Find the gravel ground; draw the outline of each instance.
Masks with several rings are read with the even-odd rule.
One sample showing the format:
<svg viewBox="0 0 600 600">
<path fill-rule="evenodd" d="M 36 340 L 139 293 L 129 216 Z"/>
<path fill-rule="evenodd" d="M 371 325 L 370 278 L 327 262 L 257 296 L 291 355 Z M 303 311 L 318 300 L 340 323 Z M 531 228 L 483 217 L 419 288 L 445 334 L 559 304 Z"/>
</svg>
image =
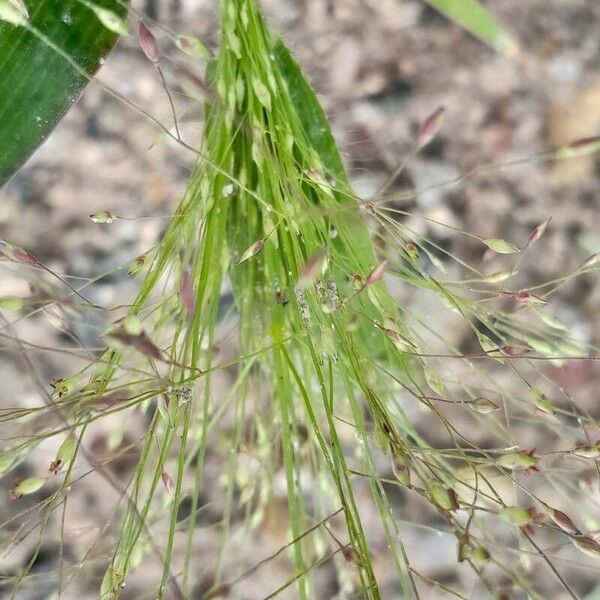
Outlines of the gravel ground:
<svg viewBox="0 0 600 600">
<path fill-rule="evenodd" d="M 427 222 L 423 216 L 487 238 L 502 238 L 523 246 L 533 226 L 552 216 L 548 232 L 521 265 L 516 288 L 555 278 L 575 269 L 588 255 L 600 251 L 600 163 L 597 156 L 555 163 L 529 163 L 506 168 L 508 162 L 580 138 L 600 134 L 600 3 L 595 0 L 495 0 L 486 3 L 520 42 L 520 60 L 501 57 L 417 0 L 266 0 L 262 3 L 274 27 L 282 32 L 320 94 L 343 152 L 358 194 L 369 198 L 410 148 L 418 124 L 441 104 L 448 112 L 438 139 L 411 163 L 393 191 L 416 191 L 395 205 L 414 214 L 403 221 L 467 261 L 482 263 L 481 250 L 445 228 Z M 120 267 L 156 242 L 183 193 L 194 156 L 160 136 L 144 118 L 92 86 L 30 161 L 0 193 L 0 237 L 25 247 L 58 272 L 90 279 L 103 272 L 111 274 L 89 288 L 90 299 L 108 304 L 130 299 L 137 285 Z M 169 105 L 155 73 L 132 39 L 121 41 L 100 72 L 101 78 L 166 123 L 170 118 Z M 551 302 L 551 311 L 567 325 L 573 338 L 600 345 L 600 278 L 588 275 L 561 288 Z M 149 0 L 135 5 L 174 30 L 191 32 L 216 45 L 218 36 L 215 2 L 200 0 Z M 455 565 L 455 541 L 415 529 L 407 534 L 407 549 L 422 571 L 445 582 L 468 581 Z M 599 419 L 598 398 L 600 369 L 595 361 L 579 361 L 558 368 L 549 364 L 541 370 Z M 34 406 L 41 397 L 28 368 L 16 353 L 1 353 L 0 358 L 0 406 Z M 199 139 L 202 113 L 189 98 L 199 93 L 182 72 L 182 57 L 170 48 L 165 67 L 188 141 Z M 251 566 L 255 557 L 242 551 L 259 542 L 265 556 L 283 544 L 281 524 L 286 512 L 275 500 L 255 540 L 239 540 L 241 562 Z M 105 491 L 101 477 L 90 477 L 73 513 L 73 528 L 96 526 L 103 518 Z M 467 348 L 469 333 L 463 325 L 434 310 L 419 293 L 397 290 L 402 299 L 423 311 L 446 337 Z M 17 325 L 19 337 L 49 347 L 72 343 L 41 314 Z M 73 371 L 74 358 L 54 352 L 37 352 L 31 357 L 42 381 Z M 283 558 L 261 572 L 240 598 L 260 598 L 288 573 L 289 565 Z M 6 265 L 0 265 L 1 295 L 28 295 L 27 284 Z M 58 540 L 49 536 L 34 567 L 37 574 L 56 568 Z M 73 331 L 84 344 L 95 346 L 102 324 L 72 320 Z M 14 549 L 0 571 L 10 573 L 29 558 L 35 539 Z M 410 521 L 432 522 L 436 516 L 400 497 L 397 504 Z M 582 594 L 600 591 L 599 570 L 583 569 L 577 587 Z M 88 214 L 104 209 L 124 217 L 148 219 L 123 220 L 106 227 L 89 222 Z M 36 473 L 54 449 L 47 443 L 18 474 Z M 96 457 L 105 452 L 108 423 L 90 433 Z M 91 579 L 75 584 L 64 598 L 92 598 Z M 49 597 L 49 588 L 42 585 L 21 592 L 19 600 Z M 329 569 L 319 574 L 324 599 L 334 596 Z M 481 165 L 498 165 L 488 173 L 453 182 Z M 199 560 L 211 554 L 211 529 L 207 529 Z M 566 595 L 547 582 L 545 598 L 561 600 Z M 130 417 L 128 433 L 133 440 L 144 424 Z M 136 575 L 126 596 L 132 598 L 144 579 Z M 503 266 L 496 259 L 483 263 L 490 274 Z M 0 499 L 0 521 L 14 509 Z M 126 457 L 116 468 L 126 475 L 132 464 Z M 446 597 L 429 587 L 423 598 Z M 400 598 L 391 583 L 384 598 Z M 415 412 L 414 420 L 422 426 L 426 415 Z M 533 434 L 529 446 L 543 445 Z M 390 565 L 381 562 L 382 576 Z M 199 575 L 198 591 L 206 583 Z M 477 443 L 486 444 L 485 431 Z"/>
</svg>

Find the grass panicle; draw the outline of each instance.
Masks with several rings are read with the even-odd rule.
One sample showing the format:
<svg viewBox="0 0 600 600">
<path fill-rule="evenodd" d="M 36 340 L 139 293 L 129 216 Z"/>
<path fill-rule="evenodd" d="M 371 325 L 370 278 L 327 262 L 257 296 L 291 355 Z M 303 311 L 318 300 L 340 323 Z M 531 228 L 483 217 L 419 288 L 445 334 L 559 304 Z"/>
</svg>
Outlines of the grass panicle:
<svg viewBox="0 0 600 600">
<path fill-rule="evenodd" d="M 600 448 L 590 435 L 597 422 L 543 372 L 544 363 L 596 358 L 597 348 L 582 346 L 550 310 L 552 295 L 575 278 L 595 272 L 600 262 L 592 257 L 558 280 L 525 287 L 517 271 L 552 222 L 545 220 L 524 240 L 487 239 L 453 229 L 502 269 L 489 274 L 412 230 L 385 187 L 377 197 L 363 200 L 353 193 L 322 108 L 286 46 L 267 26 L 253 0 L 221 0 L 221 46 L 206 68 L 207 101 L 202 144 L 184 197 L 159 244 L 124 267 L 140 280 L 138 296 L 128 305 L 103 309 L 84 298 L 86 285 L 76 286 L 15 245 L 2 241 L 2 254 L 38 291 L 30 299 L 0 298 L 0 310 L 18 315 L 9 322 L 3 315 L 4 339 L 36 375 L 27 354 L 43 349 L 21 341 L 13 331 L 23 319 L 53 313 L 73 345 L 63 351 L 94 356 L 78 370 L 54 381 L 41 406 L 2 410 L 0 419 L 15 429 L 4 436 L 0 472 L 8 474 L 48 439 L 60 440 L 46 472 L 15 482 L 11 492 L 16 507 L 29 496 L 42 499 L 13 517 L 19 524 L 2 549 L 6 553 L 28 537 L 36 538 L 30 563 L 11 579 L 13 599 L 35 574 L 29 572 L 49 527 L 57 518 L 63 533 L 68 525 L 68 499 L 81 479 L 96 474 L 116 498 L 114 512 L 88 541 L 88 552 L 71 562 L 61 548 L 59 595 L 77 579 L 101 575 L 100 597 L 117 600 L 129 579 L 149 561 L 160 565 L 160 577 L 147 583 L 148 597 L 188 599 L 201 574 L 208 598 L 231 597 L 263 567 L 283 554 L 294 566 L 268 599 L 290 589 L 300 599 L 318 598 L 317 570 L 331 561 L 344 597 L 385 598 L 377 562 L 382 559 L 404 598 L 426 597 L 432 586 L 458 598 L 470 597 L 422 573 L 405 544 L 405 532 L 418 526 L 455 539 L 458 557 L 478 594 L 517 590 L 535 599 L 537 579 L 521 566 L 526 561 L 550 573 L 562 593 L 577 598 L 561 567 L 562 556 L 600 555 L 593 533 L 598 516 L 597 503 L 582 516 L 570 514 L 569 499 L 581 483 L 596 476 Z M 286 541 L 279 550 L 241 566 L 230 558 L 240 540 L 251 540 L 283 499 Z M 472 347 L 459 349 L 428 317 L 390 293 L 390 283 L 429 299 L 471 331 Z M 72 315 L 98 313 L 111 320 L 100 348 L 84 349 L 68 323 Z M 87 447 L 87 434 L 99 421 L 119 417 L 107 443 L 110 456 L 103 463 Z M 399 493 L 412 498 L 430 514 L 434 526 L 409 521 L 392 499 Z M 438 109 L 421 127 L 411 156 L 434 138 L 443 109 Z M 209 530 L 218 533 L 219 547 L 208 564 L 198 566 L 197 554 Z M 136 459 L 130 479 L 118 480 L 107 466 L 132 452 Z M 154 64 L 160 59 L 156 38 L 145 25 L 140 28 L 142 49 Z M 104 227 L 122 218 L 101 210 L 89 218 Z M 523 424 L 548 446 L 528 448 Z M 147 426 L 136 438 L 127 430 L 135 416 Z M 532 160 L 569 159 L 561 150 L 542 154 Z M 479 430 L 495 440 L 495 446 L 479 446 Z M 427 414 L 428 428 L 415 425 L 414 412 Z M 213 526 L 204 527 L 204 511 L 218 514 Z M 503 385 L 506 372 L 517 384 Z M 554 547 L 568 549 L 557 558 Z M 218 497 L 218 507 L 204 499 Z"/>
</svg>

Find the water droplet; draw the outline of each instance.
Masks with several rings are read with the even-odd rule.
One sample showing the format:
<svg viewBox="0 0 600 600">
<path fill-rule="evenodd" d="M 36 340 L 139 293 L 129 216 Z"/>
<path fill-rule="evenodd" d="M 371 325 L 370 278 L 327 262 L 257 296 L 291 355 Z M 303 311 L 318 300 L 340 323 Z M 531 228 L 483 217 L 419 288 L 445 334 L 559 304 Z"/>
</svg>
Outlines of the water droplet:
<svg viewBox="0 0 600 600">
<path fill-rule="evenodd" d="M 73 20 L 72 14 L 68 11 L 67 11 L 63 13 L 61 17 L 62 22 L 66 24 L 71 24 Z"/>
</svg>

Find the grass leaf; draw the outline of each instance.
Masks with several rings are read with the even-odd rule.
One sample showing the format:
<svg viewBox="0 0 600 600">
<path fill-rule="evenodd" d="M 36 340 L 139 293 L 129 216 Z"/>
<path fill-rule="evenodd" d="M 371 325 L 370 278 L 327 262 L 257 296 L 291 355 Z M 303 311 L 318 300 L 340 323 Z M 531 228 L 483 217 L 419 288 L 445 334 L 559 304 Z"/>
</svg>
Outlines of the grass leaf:
<svg viewBox="0 0 600 600">
<path fill-rule="evenodd" d="M 431 6 L 461 26 L 483 42 L 504 54 L 511 55 L 515 54 L 517 50 L 516 42 L 504 29 L 491 13 L 476 0 L 424 0 Z"/>
<path fill-rule="evenodd" d="M 30 19 L 22 18 L 18 25 L 3 18 L 4 13 L 0 14 L 0 54 L 0 118 L 3 128 L 3 141 L 0 147 L 0 185 L 4 184 L 47 137 L 71 105 L 76 101 L 88 80 L 67 60 L 66 55 L 91 76 L 96 70 L 117 39 L 116 33 L 106 28 L 93 11 L 77 0 L 40 0 L 29 4 Z M 93 6 L 122 20 L 126 9 L 116 0 L 98 0 Z M 13 5 L 3 0 L 0 8 L 11 10 Z"/>
</svg>

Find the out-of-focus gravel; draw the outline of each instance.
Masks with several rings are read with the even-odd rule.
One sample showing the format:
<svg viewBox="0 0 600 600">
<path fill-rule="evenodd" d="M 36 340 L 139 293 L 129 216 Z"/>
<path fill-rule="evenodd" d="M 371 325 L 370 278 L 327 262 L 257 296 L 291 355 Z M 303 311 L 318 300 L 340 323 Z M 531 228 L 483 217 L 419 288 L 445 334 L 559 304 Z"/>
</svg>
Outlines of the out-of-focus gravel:
<svg viewBox="0 0 600 600">
<path fill-rule="evenodd" d="M 330 117 L 358 194 L 369 198 L 410 147 L 419 122 L 442 104 L 448 111 L 439 137 L 409 165 L 396 190 L 421 189 L 452 181 L 482 164 L 502 164 L 575 139 L 600 134 L 600 3 L 596 0 L 498 0 L 486 3 L 521 43 L 522 59 L 517 62 L 495 53 L 417 0 L 266 0 L 262 3 L 274 27 L 282 32 L 317 89 Z M 158 134 L 148 121 L 92 85 L 38 152 L 0 193 L 0 236 L 26 248 L 58 272 L 89 278 L 104 272 L 113 273 L 88 289 L 90 298 L 107 305 L 131 299 L 137 285 L 120 266 L 152 245 L 159 237 L 184 190 L 194 156 Z M 425 223 L 424 216 L 486 237 L 499 237 L 523 246 L 531 229 L 550 215 L 553 219 L 547 233 L 521 265 L 518 281 L 522 286 L 557 277 L 577 267 L 589 255 L 600 250 L 600 164 L 596 156 L 555 164 L 541 163 L 496 169 L 489 175 L 442 186 L 397 205 L 414 213 L 405 223 L 467 260 L 480 261 L 480 252 L 447 229 Z M 131 39 L 121 41 L 99 74 L 102 79 L 167 124 L 170 120 L 169 106 L 154 70 Z M 589 275 L 560 289 L 550 307 L 580 340 L 600 345 L 600 278 Z M 214 46 L 219 38 L 215 3 L 203 0 L 149 0 L 135 5 L 174 30 L 197 34 Z M 415 529 L 406 546 L 424 573 L 452 582 L 457 579 L 454 544 Z M 198 92 L 174 67 L 185 59 L 163 37 L 159 38 L 169 58 L 163 64 L 181 115 L 186 138 L 193 144 L 200 138 L 201 110 L 189 98 Z M 599 369 L 591 360 L 543 369 L 598 418 Z M 38 404 L 40 395 L 18 355 L 4 353 L 0 355 L 0 407 Z M 96 526 L 102 518 L 104 491 L 101 479 L 91 477 L 84 498 L 88 504 L 75 509 L 76 527 Z M 70 343 L 41 315 L 19 324 L 19 336 L 45 346 Z M 34 361 L 44 381 L 71 372 L 74 359 L 57 353 L 35 353 Z M 275 503 L 261 533 L 261 557 L 282 544 L 278 519 L 286 515 Z M 240 591 L 242 598 L 260 598 L 286 575 L 286 563 L 253 581 L 254 589 Z M 6 265 L 0 264 L 0 295 L 28 295 L 27 286 Z M 431 322 L 459 345 L 468 332 L 431 307 Z M 36 566 L 37 572 L 57 568 L 57 540 L 48 539 Z M 105 209 L 123 217 L 158 217 L 100 225 L 89 222 L 88 214 Z M 9 556 L 0 573 L 10 572 L 29 557 L 33 542 L 25 542 Z M 21 474 L 44 470 L 51 447 L 45 445 L 23 469 Z M 90 586 L 80 581 L 64 598 L 93 598 Z M 47 598 L 50 588 L 24 588 L 19 599 Z M 403 506 L 409 520 L 432 519 L 421 507 Z M 95 329 L 81 327 L 76 333 L 87 345 L 97 344 Z M 581 573 L 581 590 L 591 590 L 598 582 L 597 573 Z M 405 290 L 397 292 L 427 311 L 424 298 Z M 565 594 L 548 584 L 548 598 L 559 599 Z M 99 453 L 105 432 L 97 429 L 94 433 Z M 0 518 L 13 511 L 0 500 Z M 485 266 L 491 273 L 502 268 L 493 261 Z M 210 531 L 201 552 L 210 554 Z M 400 598 L 391 586 L 385 598 Z M 425 598 L 443 597 L 430 588 Z M 132 438 L 141 424 L 131 422 Z M 3 480 L 3 498 L 11 481 Z M 135 580 L 128 597 L 134 597 Z"/>
</svg>

